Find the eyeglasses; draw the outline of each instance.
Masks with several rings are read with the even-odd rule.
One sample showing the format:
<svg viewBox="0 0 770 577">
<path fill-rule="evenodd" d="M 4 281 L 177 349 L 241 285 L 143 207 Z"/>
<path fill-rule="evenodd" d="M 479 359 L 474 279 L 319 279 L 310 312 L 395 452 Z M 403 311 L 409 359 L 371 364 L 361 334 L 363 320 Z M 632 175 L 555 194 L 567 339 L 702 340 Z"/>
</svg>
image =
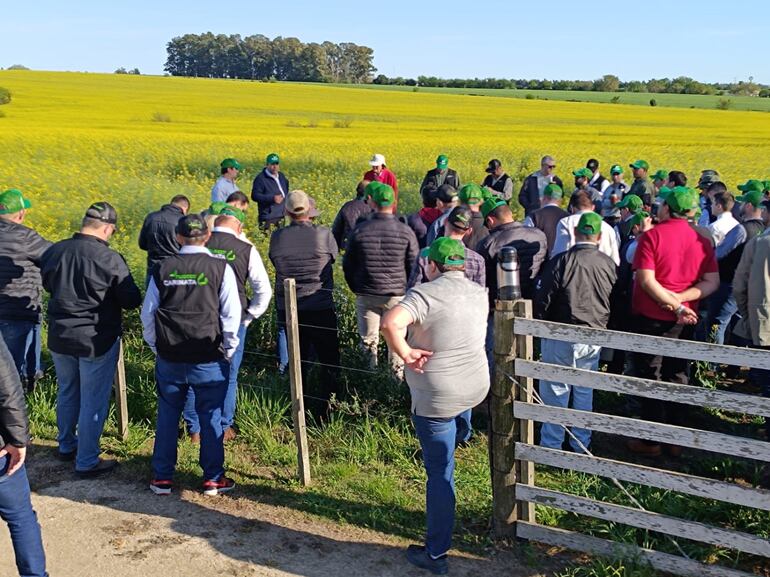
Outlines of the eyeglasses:
<svg viewBox="0 0 770 577">
<path fill-rule="evenodd" d="M 557 168 L 556 167 L 556 165 L 546 165 L 546 168 L 551 169 Z"/>
</svg>

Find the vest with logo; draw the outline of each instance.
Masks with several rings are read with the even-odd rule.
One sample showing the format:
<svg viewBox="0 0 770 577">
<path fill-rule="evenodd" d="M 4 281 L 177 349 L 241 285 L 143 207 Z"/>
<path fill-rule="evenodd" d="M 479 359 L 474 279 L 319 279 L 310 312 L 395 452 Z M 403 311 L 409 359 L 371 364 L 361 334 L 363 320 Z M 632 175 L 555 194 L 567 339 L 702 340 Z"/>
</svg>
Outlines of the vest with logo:
<svg viewBox="0 0 770 577">
<path fill-rule="evenodd" d="M 222 360 L 225 355 L 223 344 L 220 316 L 219 292 L 227 265 L 224 260 L 215 258 L 207 253 L 177 254 L 165 259 L 156 267 L 153 277 L 159 293 L 159 303 L 155 314 L 156 348 L 160 357 L 170 362 L 201 363 Z"/>
<path fill-rule="evenodd" d="M 213 231 L 207 245 L 207 247 L 213 256 L 225 260 L 235 273 L 242 310 L 245 314 L 248 305 L 248 301 L 246 293 L 246 286 L 248 278 L 248 270 L 251 251 L 251 245 L 232 234 L 218 231 Z"/>
</svg>

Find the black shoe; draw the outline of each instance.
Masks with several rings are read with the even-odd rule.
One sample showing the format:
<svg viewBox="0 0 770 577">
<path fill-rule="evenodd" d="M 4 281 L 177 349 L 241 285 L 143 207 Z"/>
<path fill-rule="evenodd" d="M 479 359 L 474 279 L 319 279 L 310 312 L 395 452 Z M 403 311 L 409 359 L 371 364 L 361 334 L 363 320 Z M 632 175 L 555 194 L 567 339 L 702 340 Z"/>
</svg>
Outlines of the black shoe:
<svg viewBox="0 0 770 577">
<path fill-rule="evenodd" d="M 433 559 L 427 552 L 425 546 L 415 545 L 409 545 L 406 554 L 408 561 L 418 567 L 426 570 L 436 575 L 444 575 L 448 573 L 448 565 L 447 556 L 444 555 L 437 559 Z"/>
<path fill-rule="evenodd" d="M 100 459 L 98 464 L 93 468 L 83 471 L 75 470 L 75 474 L 80 478 L 87 479 L 95 478 L 112 472 L 118 464 L 116 460 L 110 459 Z"/>
<path fill-rule="evenodd" d="M 61 452 L 57 450 L 56 455 L 57 459 L 63 462 L 70 462 L 74 461 L 76 457 L 77 451 L 65 452 Z"/>
</svg>

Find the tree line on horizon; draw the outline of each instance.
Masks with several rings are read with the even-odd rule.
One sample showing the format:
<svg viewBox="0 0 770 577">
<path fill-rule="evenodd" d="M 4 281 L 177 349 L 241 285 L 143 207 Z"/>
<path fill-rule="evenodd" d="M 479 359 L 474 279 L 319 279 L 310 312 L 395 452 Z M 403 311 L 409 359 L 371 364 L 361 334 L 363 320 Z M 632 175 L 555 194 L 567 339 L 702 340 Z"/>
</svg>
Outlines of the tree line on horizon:
<svg viewBox="0 0 770 577">
<path fill-rule="evenodd" d="M 370 47 L 349 43 L 304 43 L 293 37 L 284 38 L 280 36 L 272 39 L 260 34 L 248 36 L 216 34 L 209 32 L 202 34 L 186 34 L 172 39 L 167 45 L 167 60 L 163 69 L 172 76 L 291 81 L 346 83 L 370 83 L 376 69 L 373 65 L 373 51 Z"/>
</svg>

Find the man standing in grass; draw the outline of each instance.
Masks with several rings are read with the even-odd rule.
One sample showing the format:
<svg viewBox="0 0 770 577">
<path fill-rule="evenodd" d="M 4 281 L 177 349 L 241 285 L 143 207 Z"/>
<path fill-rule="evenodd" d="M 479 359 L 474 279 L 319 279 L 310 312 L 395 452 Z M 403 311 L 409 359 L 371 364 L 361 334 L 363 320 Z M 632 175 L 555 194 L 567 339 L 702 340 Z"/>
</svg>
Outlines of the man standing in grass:
<svg viewBox="0 0 770 577">
<path fill-rule="evenodd" d="M 556 166 L 556 162 L 552 156 L 544 156 L 541 160 L 541 169 L 531 174 L 524 180 L 518 197 L 520 205 L 524 208 L 527 216 L 532 212 L 541 207 L 540 200 L 547 185 L 553 183 L 564 189 L 562 181 L 554 173 Z"/>
<path fill-rule="evenodd" d="M 508 201 L 512 198 L 513 192 L 513 182 L 509 175 L 506 174 L 499 159 L 491 159 L 485 171 L 487 174 L 481 186 L 488 191 L 489 194 L 498 197 L 503 200 Z"/>
<path fill-rule="evenodd" d="M 139 237 L 139 248 L 147 252 L 146 284 L 149 280 L 153 268 L 164 259 L 178 253 L 179 245 L 176 239 L 176 226 L 180 218 L 189 212 L 191 202 L 185 195 L 175 195 L 168 204 L 164 205 L 158 210 L 147 215 L 142 226 Z"/>
<path fill-rule="evenodd" d="M 637 160 L 629 165 L 634 175 L 634 180 L 627 194 L 634 194 L 640 197 L 643 201 L 644 206 L 647 208 L 651 207 L 656 196 L 657 192 L 653 184 L 648 178 L 649 164 L 646 160 Z"/>
<path fill-rule="evenodd" d="M 460 189 L 460 180 L 456 171 L 452 169 L 448 168 L 448 157 L 444 154 L 440 154 L 436 160 L 436 168 L 428 171 L 425 176 L 420 187 L 421 195 L 426 187 L 432 186 L 437 189 L 443 185 L 448 184 L 456 190 Z"/>
<path fill-rule="evenodd" d="M 154 271 L 148 287 L 141 315 L 145 341 L 156 355 L 155 372 L 158 396 L 158 407 L 155 442 L 152 459 L 153 478 L 149 488 L 158 495 L 171 494 L 177 457 L 178 424 L 190 388 L 195 392 L 195 409 L 200 425 L 200 464 L 204 475 L 203 492 L 208 496 L 230 491 L 236 483 L 225 476 L 222 413 L 230 369 L 230 362 L 238 347 L 238 335 L 242 309 L 235 273 L 224 259 L 215 258 L 205 246 L 211 235 L 205 221 L 199 214 L 184 216 L 177 225 L 177 236 L 181 246 L 179 254 L 165 259 Z"/>
<path fill-rule="evenodd" d="M 118 360 L 122 330 L 122 310 L 137 308 L 141 303 L 141 295 L 122 256 L 110 248 L 108 242 L 116 231 L 117 213 L 108 202 L 96 202 L 89 207 L 83 219 L 81 229 L 73 238 L 57 242 L 44 253 L 41 263 L 42 285 L 51 295 L 48 305 L 48 346 L 55 366 L 58 383 L 57 412 L 59 459 L 66 461 L 75 461 L 75 470 L 79 477 L 92 478 L 111 471 L 117 465 L 116 460 L 100 460 L 100 439 L 108 412 L 113 381 Z"/>
<path fill-rule="evenodd" d="M 389 346 L 406 364 L 406 380 L 410 390 L 412 419 L 421 448 L 427 476 L 426 489 L 426 507 L 427 529 L 424 545 L 410 545 L 406 553 L 409 562 L 434 574 L 442 575 L 448 572 L 447 554 L 450 548 L 455 516 L 454 455 L 456 447 L 471 437 L 471 410 L 485 399 L 490 385 L 484 350 L 487 311 L 484 288 L 465 278 L 465 248 L 459 240 L 443 237 L 438 239 L 425 251 L 430 262 L 428 274 L 431 281 L 410 290 L 400 302 L 384 316 L 382 331 Z"/>
<path fill-rule="evenodd" d="M 217 180 L 214 185 L 211 192 L 211 202 L 226 202 L 230 194 L 239 190 L 235 182 L 242 167 L 235 158 L 226 158 L 220 163 L 221 171 L 221 175 Z"/>
<path fill-rule="evenodd" d="M 258 203 L 258 220 L 261 227 L 266 229 L 270 227 L 279 225 L 284 219 L 283 203 L 290 190 L 288 178 L 280 170 L 280 159 L 277 153 L 271 153 L 266 158 L 266 167 L 258 173 L 253 182 L 252 189 L 252 199 Z"/>
<path fill-rule="evenodd" d="M 0 194 L 0 334 L 7 344 L 17 371 L 30 390 L 34 385 L 39 365 L 39 344 L 42 307 L 42 282 L 40 274 L 41 257 L 51 244 L 32 229 L 23 224 L 27 211 L 32 205 L 19 190 L 11 189 Z"/>
</svg>

